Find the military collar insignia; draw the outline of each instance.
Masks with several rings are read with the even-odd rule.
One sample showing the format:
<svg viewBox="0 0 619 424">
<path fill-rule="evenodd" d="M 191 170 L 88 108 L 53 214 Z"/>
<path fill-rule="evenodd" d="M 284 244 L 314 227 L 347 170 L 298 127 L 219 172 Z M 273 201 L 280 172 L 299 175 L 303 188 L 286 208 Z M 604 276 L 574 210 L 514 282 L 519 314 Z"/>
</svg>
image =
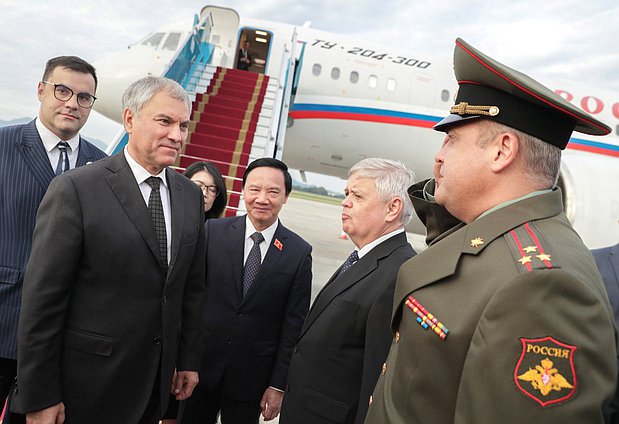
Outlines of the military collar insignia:
<svg viewBox="0 0 619 424">
<path fill-rule="evenodd" d="M 577 347 L 559 341 L 549 336 L 542 338 L 534 339 L 520 338 L 522 345 L 522 351 L 514 371 L 514 381 L 518 389 L 525 395 L 543 407 L 554 404 L 564 402 L 573 396 L 576 390 L 577 378 L 574 363 L 574 355 Z"/>
<path fill-rule="evenodd" d="M 483 238 L 479 237 L 475 237 L 477 238 L 473 238 L 470 242 L 471 247 L 478 247 L 484 244 L 484 242 Z"/>
</svg>

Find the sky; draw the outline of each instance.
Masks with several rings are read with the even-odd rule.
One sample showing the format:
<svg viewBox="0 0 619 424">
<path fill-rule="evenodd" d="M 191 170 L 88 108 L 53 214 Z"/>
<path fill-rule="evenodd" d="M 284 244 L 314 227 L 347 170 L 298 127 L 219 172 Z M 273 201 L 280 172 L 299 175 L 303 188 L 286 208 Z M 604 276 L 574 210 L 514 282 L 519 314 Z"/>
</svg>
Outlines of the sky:
<svg viewBox="0 0 619 424">
<path fill-rule="evenodd" d="M 191 21 L 205 4 L 214 4 L 235 9 L 241 17 L 276 21 L 298 25 L 310 21 L 313 28 L 343 34 L 386 45 L 392 45 L 412 51 L 450 58 L 453 54 L 454 40 L 459 36 L 490 56 L 543 82 L 558 79 L 570 80 L 616 92 L 614 100 L 619 101 L 619 2 L 615 0 L 512 0 L 508 1 L 478 0 L 387 0 L 379 2 L 374 0 L 280 0 L 201 2 L 193 0 L 153 0 L 145 1 L 107 0 L 0 0 L 2 23 L 0 27 L 0 121 L 37 116 L 38 106 L 36 87 L 48 58 L 60 55 L 78 55 L 91 63 L 111 53 L 121 51 L 151 32 L 173 21 Z M 87 137 L 108 140 L 118 132 L 119 126 L 93 111 L 82 133 Z M 321 186 L 321 178 L 307 181 Z M 342 185 L 332 184 L 338 191 Z"/>
</svg>

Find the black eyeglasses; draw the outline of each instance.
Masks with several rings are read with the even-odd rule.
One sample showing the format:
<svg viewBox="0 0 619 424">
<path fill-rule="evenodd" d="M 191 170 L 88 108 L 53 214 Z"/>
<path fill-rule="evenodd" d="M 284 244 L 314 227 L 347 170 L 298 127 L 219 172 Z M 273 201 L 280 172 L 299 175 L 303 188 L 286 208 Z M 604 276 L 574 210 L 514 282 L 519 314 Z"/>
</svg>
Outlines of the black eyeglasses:
<svg viewBox="0 0 619 424">
<path fill-rule="evenodd" d="M 62 101 L 69 101 L 76 93 L 68 87 L 64 85 L 60 84 L 53 83 L 46 81 L 41 81 L 45 84 L 52 85 L 54 88 L 54 96 L 57 100 Z M 77 101 L 78 105 L 84 108 L 91 108 L 97 98 L 89 93 L 77 93 Z"/>
<path fill-rule="evenodd" d="M 220 193 L 217 187 L 213 185 L 206 185 L 199 181 L 192 181 L 197 185 L 198 185 L 203 192 L 206 190 L 207 191 L 209 195 L 216 196 Z"/>
</svg>

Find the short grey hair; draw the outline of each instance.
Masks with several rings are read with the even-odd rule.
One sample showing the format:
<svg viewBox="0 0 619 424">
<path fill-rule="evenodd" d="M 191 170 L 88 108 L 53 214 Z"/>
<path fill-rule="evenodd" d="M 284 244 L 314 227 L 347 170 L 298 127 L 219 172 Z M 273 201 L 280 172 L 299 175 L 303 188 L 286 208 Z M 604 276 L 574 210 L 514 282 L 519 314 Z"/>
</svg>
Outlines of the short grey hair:
<svg viewBox="0 0 619 424">
<path fill-rule="evenodd" d="M 349 169 L 348 176 L 355 175 L 374 179 L 378 195 L 385 203 L 396 197 L 402 198 L 403 203 L 403 207 L 400 219 L 400 224 L 405 225 L 411 220 L 413 212 L 413 207 L 407 191 L 414 181 L 414 173 L 400 162 L 381 158 L 367 158 L 359 162 Z"/>
<path fill-rule="evenodd" d="M 185 102 L 191 113 L 191 101 L 188 94 L 181 85 L 174 81 L 164 77 L 146 76 L 132 83 L 123 94 L 122 101 L 123 110 L 128 109 L 139 117 L 142 109 L 157 93 L 163 91 L 171 97 L 177 100 Z"/>
<path fill-rule="evenodd" d="M 482 134 L 478 144 L 480 147 L 484 148 L 498 135 L 505 132 L 510 132 L 516 135 L 520 142 L 519 157 L 523 168 L 528 174 L 528 179 L 539 189 L 555 188 L 559 177 L 561 161 L 561 149 L 556 146 L 523 132 L 500 123 L 484 119 L 482 127 Z"/>
</svg>

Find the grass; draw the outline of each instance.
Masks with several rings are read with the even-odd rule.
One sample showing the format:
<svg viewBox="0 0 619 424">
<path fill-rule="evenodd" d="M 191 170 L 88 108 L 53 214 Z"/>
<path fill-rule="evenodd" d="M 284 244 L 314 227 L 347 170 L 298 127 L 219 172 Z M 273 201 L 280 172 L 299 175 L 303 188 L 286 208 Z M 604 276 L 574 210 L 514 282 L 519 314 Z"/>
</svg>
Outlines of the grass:
<svg viewBox="0 0 619 424">
<path fill-rule="evenodd" d="M 293 190 L 290 194 L 291 197 L 303 199 L 325 203 L 330 204 L 336 205 L 340 206 L 342 199 L 335 198 L 333 197 L 306 192 L 297 190 Z"/>
</svg>

